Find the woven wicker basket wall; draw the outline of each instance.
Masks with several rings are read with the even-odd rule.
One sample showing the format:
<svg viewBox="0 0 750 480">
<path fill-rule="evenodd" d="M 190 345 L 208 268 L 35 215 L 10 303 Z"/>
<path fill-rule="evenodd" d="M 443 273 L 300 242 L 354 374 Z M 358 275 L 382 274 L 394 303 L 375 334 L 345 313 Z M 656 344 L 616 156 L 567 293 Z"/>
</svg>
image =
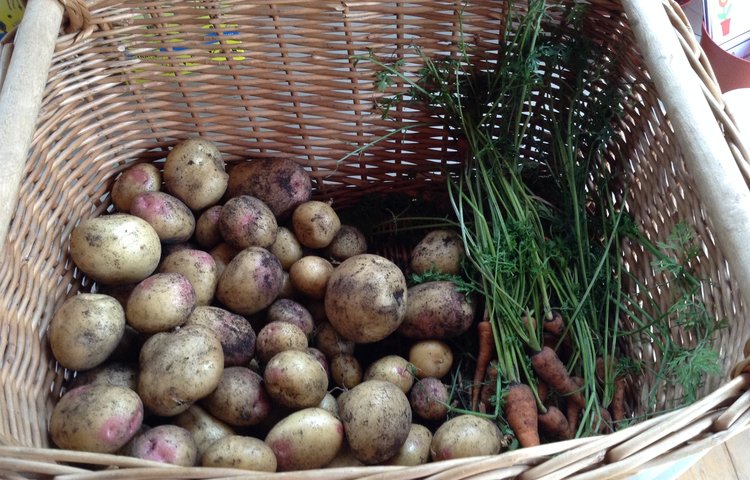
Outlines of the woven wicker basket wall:
<svg viewBox="0 0 750 480">
<path fill-rule="evenodd" d="M 371 51 L 383 58 L 404 60 L 406 70 L 416 72 L 420 65 L 415 45 L 428 53 L 448 53 L 459 39 L 459 25 L 486 53 L 496 49 L 505 1 L 472 0 L 458 22 L 463 1 L 431 0 L 385 2 L 202 0 L 176 2 L 102 0 L 89 5 L 87 24 L 59 37 L 0 268 L 0 385 L 0 445 L 4 445 L 0 470 L 48 476 L 88 471 L 83 467 L 65 467 L 56 461 L 127 466 L 141 478 L 168 478 L 179 473 L 132 460 L 48 449 L 47 418 L 70 373 L 56 366 L 46 346 L 45 330 L 54 311 L 67 296 L 92 287 L 76 270 L 66 254 L 68 235 L 78 221 L 109 209 L 108 190 L 117 174 L 134 162 L 159 161 L 177 140 L 198 135 L 217 142 L 229 163 L 246 158 L 290 157 L 310 170 L 318 198 L 333 199 L 335 206 L 345 207 L 360 202 L 364 195 L 403 192 L 413 195 L 441 191 L 444 169 L 455 168 L 461 161 L 461 148 L 434 119 L 421 112 L 398 110 L 392 113 L 398 122 L 426 123 L 374 145 L 361 155 L 340 159 L 393 129 L 393 120 L 382 120 L 374 104 L 382 93 L 374 89 L 374 66 L 352 58 Z M 622 134 L 609 146 L 627 161 L 608 165 L 635 187 L 627 203 L 628 210 L 651 240 L 663 240 L 677 222 L 686 222 L 698 231 L 703 248 L 696 272 L 706 280 L 703 299 L 714 317 L 730 322 L 719 338 L 724 373 L 706 383 L 701 395 L 723 388 L 679 417 L 667 413 L 648 423 L 596 439 L 575 440 L 483 459 L 404 469 L 381 467 L 326 472 L 299 472 L 299 478 L 352 478 L 379 473 L 385 478 L 421 478 L 441 471 L 448 479 L 488 473 L 491 478 L 514 476 L 539 463 L 552 471 L 570 464 L 606 469 L 604 465 L 665 437 L 674 444 L 640 457 L 635 466 L 667 456 L 673 447 L 719 441 L 710 435 L 715 416 L 706 416 L 716 405 L 732 403 L 749 383 L 743 375 L 729 384 L 729 372 L 743 357 L 744 339 L 748 337 L 747 312 L 695 185 L 619 1 L 591 0 L 581 32 L 564 23 L 564 9 L 552 15 L 546 28 L 589 37 L 612 51 L 605 82 L 624 92 L 623 117 L 616 127 Z M 661 283 L 644 252 L 627 249 L 629 268 L 646 283 Z M 714 110 L 738 159 L 744 152 L 731 135 L 732 123 L 716 98 Z M 639 411 L 653 380 L 647 374 L 634 382 L 631 403 Z M 633 342 L 627 354 L 647 362 L 660 361 L 652 346 Z M 195 469 L 180 470 L 182 478 L 215 477 L 238 473 Z M 664 390 L 659 407 L 667 405 L 682 392 Z M 737 406 L 722 418 L 726 431 L 740 410 Z M 605 454 L 631 437 L 632 443 L 612 457 Z M 698 425 L 704 428 L 676 436 L 682 425 Z M 674 329 L 674 341 L 691 342 L 684 332 Z M 703 65 L 707 95 L 714 89 Z M 543 463 L 551 455 L 565 452 L 555 463 Z M 627 471 L 634 464 L 624 463 L 611 471 Z M 677 30 L 685 28 L 679 17 L 673 17 Z M 526 472 L 535 479 L 543 470 Z"/>
</svg>

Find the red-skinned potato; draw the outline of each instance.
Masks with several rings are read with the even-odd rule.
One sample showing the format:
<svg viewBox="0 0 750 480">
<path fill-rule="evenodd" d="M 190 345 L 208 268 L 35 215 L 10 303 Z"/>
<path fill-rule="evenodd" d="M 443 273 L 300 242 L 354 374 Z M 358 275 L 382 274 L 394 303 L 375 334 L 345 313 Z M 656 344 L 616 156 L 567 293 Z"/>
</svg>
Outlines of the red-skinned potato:
<svg viewBox="0 0 750 480">
<path fill-rule="evenodd" d="M 212 303 L 218 281 L 218 271 L 215 259 L 207 251 L 189 248 L 185 248 L 170 254 L 163 259 L 158 269 L 159 273 L 179 273 L 186 277 L 194 289 L 195 295 L 195 304 L 204 306 Z"/>
<path fill-rule="evenodd" d="M 130 208 L 130 213 L 147 221 L 156 231 L 162 243 L 176 243 L 185 242 L 193 236 L 195 225 L 195 218 L 191 210 L 178 198 L 165 192 L 144 192 L 133 198 Z"/>
<path fill-rule="evenodd" d="M 137 284 L 128 299 L 125 311 L 128 324 L 141 333 L 152 333 L 168 331 L 175 327 L 183 324 L 196 306 L 196 296 L 193 287 L 188 278 L 179 273 L 155 273 Z"/>
<path fill-rule="evenodd" d="M 244 316 L 251 315 L 268 307 L 277 297 L 283 285 L 283 270 L 278 259 L 267 250 L 261 247 L 249 247 L 236 254 L 225 268 L 219 279 L 216 291 L 216 298 L 230 310 Z"/>
<path fill-rule="evenodd" d="M 121 173 L 116 179 L 111 190 L 112 203 L 118 211 L 125 213 L 129 212 L 132 200 L 136 196 L 141 193 L 146 192 L 161 191 L 162 177 L 161 172 L 155 165 L 148 163 L 139 163 L 128 168 Z"/>
</svg>

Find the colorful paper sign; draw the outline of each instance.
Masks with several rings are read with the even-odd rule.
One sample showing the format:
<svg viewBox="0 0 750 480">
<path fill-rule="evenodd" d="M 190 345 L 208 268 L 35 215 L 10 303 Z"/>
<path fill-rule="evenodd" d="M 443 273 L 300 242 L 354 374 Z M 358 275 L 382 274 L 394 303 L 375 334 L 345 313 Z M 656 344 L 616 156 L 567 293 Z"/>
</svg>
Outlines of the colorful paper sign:
<svg viewBox="0 0 750 480">
<path fill-rule="evenodd" d="M 704 0 L 704 18 L 707 32 L 715 43 L 731 53 L 743 57 L 750 54 L 750 0 Z"/>
</svg>

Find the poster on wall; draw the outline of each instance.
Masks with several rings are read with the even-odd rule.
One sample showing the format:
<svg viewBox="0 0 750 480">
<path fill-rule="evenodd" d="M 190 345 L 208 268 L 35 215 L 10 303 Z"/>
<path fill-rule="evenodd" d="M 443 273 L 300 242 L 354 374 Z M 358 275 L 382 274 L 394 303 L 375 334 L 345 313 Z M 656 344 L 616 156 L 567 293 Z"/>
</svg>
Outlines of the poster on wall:
<svg viewBox="0 0 750 480">
<path fill-rule="evenodd" d="M 707 32 L 714 42 L 725 50 L 739 57 L 746 58 L 750 57 L 750 0 L 704 0 L 704 19 Z"/>
</svg>

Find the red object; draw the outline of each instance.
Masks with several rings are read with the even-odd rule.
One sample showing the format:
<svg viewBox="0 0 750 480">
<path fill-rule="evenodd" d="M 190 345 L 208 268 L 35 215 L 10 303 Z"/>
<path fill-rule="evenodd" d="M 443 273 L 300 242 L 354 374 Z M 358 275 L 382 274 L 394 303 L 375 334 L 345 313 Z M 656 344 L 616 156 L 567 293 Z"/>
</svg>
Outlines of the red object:
<svg viewBox="0 0 750 480">
<path fill-rule="evenodd" d="M 732 90 L 740 88 L 750 88 L 750 61 L 744 59 L 730 53 L 714 42 L 703 24 L 700 42 L 702 48 L 705 53 L 714 72 L 722 92 L 726 92 Z"/>
<path fill-rule="evenodd" d="M 727 19 L 721 21 L 722 34 L 725 36 L 729 35 L 730 29 L 730 22 L 731 18 L 727 18 Z"/>
</svg>

